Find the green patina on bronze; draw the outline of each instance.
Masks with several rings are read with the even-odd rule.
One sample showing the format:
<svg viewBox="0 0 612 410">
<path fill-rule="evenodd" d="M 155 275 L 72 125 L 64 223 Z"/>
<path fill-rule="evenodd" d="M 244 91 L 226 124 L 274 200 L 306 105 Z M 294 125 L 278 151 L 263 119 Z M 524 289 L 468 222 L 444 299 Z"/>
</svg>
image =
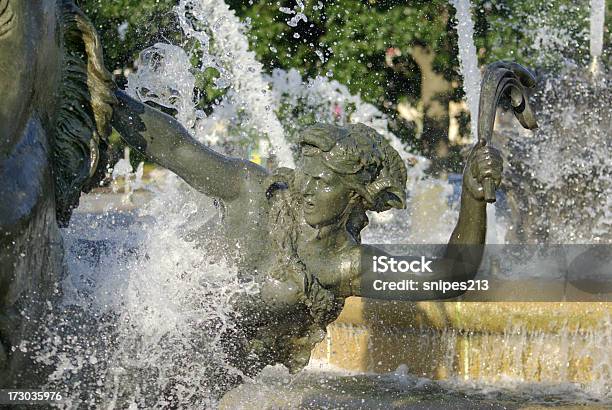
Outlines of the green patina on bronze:
<svg viewBox="0 0 612 410">
<path fill-rule="evenodd" d="M 104 66 L 101 45 L 94 27 L 80 9 L 73 4 L 72 0 L 61 0 L 63 42 L 62 81 L 59 91 L 61 103 L 54 135 L 52 160 L 53 164 L 57 206 L 57 214 L 58 222 L 63 225 L 68 223 L 72 210 L 77 206 L 81 191 L 87 191 L 98 183 L 105 174 L 107 162 L 107 139 L 111 132 L 110 120 L 112 115 L 112 107 L 115 102 L 113 81 L 111 76 Z"/>
<path fill-rule="evenodd" d="M 220 200 L 223 215 L 218 234 L 206 233 L 215 238 L 212 242 L 228 254 L 239 248 L 236 263 L 244 279 L 258 282 L 260 291 L 256 296 L 241 298 L 236 304 L 242 334 L 232 333 L 228 340 L 234 364 L 251 375 L 267 364 L 283 363 L 292 371 L 297 371 L 307 364 L 312 347 L 323 338 L 326 326 L 338 316 L 346 296 L 363 296 L 362 279 L 369 273 L 370 266 L 361 266 L 361 261 L 382 251 L 361 243 L 361 231 L 368 223 L 366 211 L 382 212 L 394 208 L 405 208 L 406 168 L 399 154 L 374 130 L 362 124 L 343 126 L 317 124 L 306 130 L 300 138 L 296 170 L 284 168 L 269 171 L 249 161 L 227 157 L 199 143 L 173 118 L 135 100 L 123 92 L 117 91 L 118 104 L 113 116 L 113 125 L 128 143 L 153 161 L 173 171 L 194 188 Z M 386 274 L 389 280 L 411 279 L 418 283 L 435 280 L 462 281 L 473 278 L 481 261 L 486 233 L 486 203 L 501 181 L 502 161 L 499 152 L 488 145 L 489 140 L 484 135 L 468 155 L 464 175 L 459 218 L 443 256 L 433 262 L 433 274 Z M 484 130 L 491 122 L 498 104 L 508 97 L 522 124 L 533 124 L 523 87 L 531 85 L 518 66 L 499 63 L 489 67 L 485 73 L 482 99 Z M 422 290 L 402 293 L 401 299 L 416 300 L 452 298 L 463 292 L 442 293 Z M 399 298 L 395 293 L 381 298 Z"/>
<path fill-rule="evenodd" d="M 43 302 L 55 295 L 62 268 L 62 245 L 57 224 L 66 225 L 82 191 L 94 186 L 105 170 L 106 140 L 110 132 L 114 87 L 111 76 L 104 68 L 100 44 L 93 26 L 71 0 L 0 0 L 0 142 L 0 386 L 12 386 L 45 377 L 43 368 L 29 364 L 27 353 L 12 349 L 25 340 L 32 340 L 40 325 L 39 320 L 44 311 Z"/>
<path fill-rule="evenodd" d="M 269 171 L 249 161 L 226 157 L 195 141 L 176 120 L 115 90 L 109 74 L 103 67 L 100 47 L 94 28 L 71 0 L 26 1 L 0 0 L 0 90 L 4 104 L 0 106 L 0 247 L 0 361 L 2 386 L 36 379 L 26 356 L 10 348 L 31 335 L 42 312 L 40 302 L 54 293 L 60 273 L 62 249 L 57 224 L 66 224 L 82 190 L 87 190 L 96 181 L 104 167 L 106 138 L 110 131 L 109 120 L 128 143 L 159 164 L 175 172 L 194 188 L 221 201 L 223 214 L 218 237 L 221 249 L 241 249 L 236 259 L 241 278 L 259 283 L 260 293 L 235 301 L 239 334 L 225 334 L 230 358 L 249 375 L 267 364 L 283 363 L 295 372 L 307 364 L 312 346 L 323 337 L 326 325 L 336 318 L 347 296 L 362 294 L 361 279 L 369 267 L 361 266 L 362 257 L 381 252 L 361 243 L 360 233 L 368 222 L 366 211 L 380 212 L 405 206 L 406 169 L 399 156 L 379 134 L 361 123 L 345 127 L 315 125 L 301 136 L 298 168 Z M 461 281 L 473 277 L 481 259 L 486 230 L 485 180 L 495 188 L 500 184 L 502 163 L 498 152 L 481 141 L 470 153 L 465 169 L 459 219 L 443 257 L 433 264 L 434 274 L 401 279 Z M 411 300 L 440 298 L 440 294 L 422 291 L 404 294 Z M 472 245 L 475 252 L 461 253 L 461 245 Z M 454 297 L 461 293 L 446 293 L 444 297 Z"/>
</svg>

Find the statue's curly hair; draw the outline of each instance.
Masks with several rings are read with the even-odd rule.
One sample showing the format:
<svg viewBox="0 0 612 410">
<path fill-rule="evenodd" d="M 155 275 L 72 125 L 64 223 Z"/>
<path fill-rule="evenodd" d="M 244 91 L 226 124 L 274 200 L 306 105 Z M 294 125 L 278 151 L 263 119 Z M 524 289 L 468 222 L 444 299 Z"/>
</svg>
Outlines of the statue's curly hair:
<svg viewBox="0 0 612 410">
<path fill-rule="evenodd" d="M 360 196 L 361 202 L 354 207 L 347 221 L 347 229 L 356 240 L 360 241 L 360 232 L 368 223 L 366 211 L 382 212 L 393 208 L 404 209 L 406 201 L 406 187 L 407 173 L 405 165 L 398 152 L 390 146 L 386 139 L 372 128 L 360 123 L 343 127 L 326 124 L 314 125 L 303 132 L 299 141 L 302 156 L 319 156 L 327 167 L 339 175 L 346 185 Z"/>
<path fill-rule="evenodd" d="M 327 167 L 340 176 L 343 182 L 359 196 L 360 201 L 354 205 L 346 223 L 347 230 L 357 242 L 360 242 L 360 232 L 369 223 L 366 211 L 382 212 L 393 208 L 404 209 L 406 201 L 406 191 L 407 171 L 404 162 L 397 151 L 374 129 L 363 124 L 354 124 L 343 127 L 326 124 L 316 124 L 305 130 L 300 137 L 299 142 L 300 154 L 304 156 L 320 156 Z M 268 197 L 273 197 L 278 192 L 286 190 L 283 208 L 291 209 L 297 208 L 292 205 L 297 202 L 294 184 L 294 170 L 280 167 L 270 178 Z M 277 224 L 276 220 L 271 225 L 271 229 L 282 237 L 281 243 L 291 243 L 297 234 L 286 227 L 294 225 L 290 223 Z M 295 220 L 297 216 L 287 216 L 283 217 L 288 220 Z M 276 195 L 279 199 L 284 196 Z"/>
<path fill-rule="evenodd" d="M 108 137 L 111 132 L 111 121 L 113 106 L 116 102 L 114 94 L 115 87 L 111 75 L 104 66 L 102 50 L 96 30 L 84 13 L 70 0 L 57 0 L 60 7 L 60 25 L 63 56 L 61 84 L 58 91 L 60 99 L 55 130 L 52 137 L 52 152 L 51 157 L 55 188 L 57 220 L 61 227 L 69 222 L 72 211 L 78 204 L 81 191 L 87 191 L 98 184 L 104 176 L 107 162 Z"/>
</svg>

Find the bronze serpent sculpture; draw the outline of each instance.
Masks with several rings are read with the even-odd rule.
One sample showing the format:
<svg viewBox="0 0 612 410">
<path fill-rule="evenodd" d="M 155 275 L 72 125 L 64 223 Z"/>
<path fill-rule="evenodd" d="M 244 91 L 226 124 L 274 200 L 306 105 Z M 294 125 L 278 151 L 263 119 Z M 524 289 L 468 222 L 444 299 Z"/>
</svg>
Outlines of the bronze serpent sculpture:
<svg viewBox="0 0 612 410">
<path fill-rule="evenodd" d="M 532 130 L 538 127 L 536 119 L 525 92 L 525 88 L 533 89 L 537 83 L 535 77 L 529 70 L 517 63 L 500 61 L 491 64 L 487 67 L 482 78 L 479 104 L 478 127 L 478 135 L 479 143 L 483 145 L 489 144 L 493 136 L 493 130 L 498 104 L 504 100 L 508 101 L 514 114 L 524 128 Z M 485 178 L 483 185 L 485 192 L 485 200 L 490 203 L 495 202 L 495 186 L 489 178 Z"/>
</svg>

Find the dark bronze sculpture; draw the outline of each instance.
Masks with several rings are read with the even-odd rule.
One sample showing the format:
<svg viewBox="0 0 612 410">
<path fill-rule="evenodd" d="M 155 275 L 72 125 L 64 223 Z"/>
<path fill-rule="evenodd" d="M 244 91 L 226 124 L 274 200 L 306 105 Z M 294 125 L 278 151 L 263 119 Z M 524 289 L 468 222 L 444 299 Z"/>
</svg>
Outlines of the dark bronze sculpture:
<svg viewBox="0 0 612 410">
<path fill-rule="evenodd" d="M 104 170 L 106 136 L 110 131 L 110 118 L 114 101 L 111 76 L 103 66 L 100 44 L 93 26 L 71 0 L 0 0 L 0 149 L 0 386 L 35 386 L 32 381 L 45 377 L 39 366 L 29 364 L 29 353 L 17 348 L 26 340 L 32 341 L 41 324 L 38 320 L 44 312 L 46 300 L 57 296 L 62 265 L 62 244 L 58 226 L 67 223 L 82 191 L 92 185 Z"/>
<path fill-rule="evenodd" d="M 117 91 L 102 63 L 101 52 L 95 30 L 71 0 L 0 0 L 0 153 L 0 386 L 7 387 L 44 379 L 26 353 L 17 348 L 24 339 L 32 339 L 44 310 L 44 302 L 56 296 L 62 267 L 62 248 L 58 225 L 66 225 L 82 191 L 94 185 L 104 168 L 106 139 L 114 104 L 113 124 L 127 142 L 155 162 L 175 172 L 196 189 L 222 201 L 223 223 L 217 237 L 220 251 L 241 249 L 235 260 L 243 279 L 258 281 L 261 293 L 234 301 L 238 327 L 224 336 L 230 356 L 246 374 L 253 374 L 269 363 L 283 363 L 294 372 L 306 365 L 313 345 L 324 337 L 325 326 L 336 318 L 346 297 L 363 294 L 364 258 L 381 251 L 361 244 L 360 232 L 368 223 L 366 211 L 379 212 L 405 206 L 406 169 L 398 153 L 374 130 L 360 124 L 343 127 L 316 124 L 300 137 L 300 162 L 296 170 L 282 168 L 271 172 L 251 162 L 222 155 L 196 142 L 176 120 Z M 460 217 L 443 258 L 436 260 L 430 275 L 401 274 L 403 279 L 463 281 L 473 277 L 480 263 L 486 230 L 486 203 L 501 180 L 501 156 L 482 139 L 470 153 L 464 175 Z M 408 300 L 439 298 L 437 292 L 416 291 L 404 294 Z M 505 88 L 480 102 L 496 106 L 501 96 L 507 95 Z M 510 93 L 516 113 L 522 113 L 525 99 Z M 521 90 L 521 70 L 509 69 L 519 75 L 513 89 Z M 473 252 L 461 252 L 461 245 L 474 245 Z M 458 296 L 461 292 L 447 292 L 444 297 Z"/>
<path fill-rule="evenodd" d="M 536 83 L 535 76 L 528 70 L 519 64 L 511 62 L 497 62 L 488 66 L 483 77 L 479 103 L 478 132 L 479 144 L 490 144 L 493 137 L 493 131 L 498 105 L 504 99 L 508 101 L 514 114 L 524 128 L 531 130 L 537 128 L 537 123 L 533 112 L 525 94 L 525 88 L 534 88 Z M 485 178 L 483 184 L 486 202 L 495 203 L 495 186 L 489 178 Z"/>
<path fill-rule="evenodd" d="M 237 301 L 238 316 L 243 318 L 244 338 L 233 334 L 228 343 L 235 351 L 236 365 L 251 375 L 267 364 L 281 362 L 294 372 L 307 364 L 312 346 L 323 338 L 326 325 L 336 318 L 346 297 L 363 295 L 362 277 L 370 268 L 361 264 L 366 256 L 382 253 L 360 242 L 360 232 L 368 223 L 366 211 L 379 212 L 405 206 L 406 168 L 398 153 L 374 130 L 362 124 L 341 127 L 330 125 L 314 125 L 302 135 L 299 142 L 300 158 L 297 169 L 282 168 L 272 172 L 246 160 L 226 157 L 195 141 L 175 119 L 133 99 L 123 92 L 117 91 L 119 103 L 113 115 L 113 125 L 128 143 L 153 161 L 175 172 L 196 189 L 223 202 L 223 227 L 218 239 L 224 242 L 226 249 L 241 249 L 236 262 L 244 277 L 257 278 L 261 291 L 258 297 Z M 529 72 L 517 64 L 498 63 L 489 67 L 485 75 L 481 105 L 485 114 L 481 117 L 483 135 L 470 154 L 465 168 L 459 220 L 452 234 L 444 257 L 436 260 L 431 274 L 397 274 L 397 278 L 410 279 L 420 283 L 433 280 L 464 281 L 474 277 L 480 263 L 486 231 L 486 200 L 490 202 L 501 179 L 502 161 L 498 151 L 487 145 L 487 127 L 491 128 L 498 103 L 505 98 L 510 99 L 516 115 L 524 126 L 532 127 L 534 123 L 522 86 L 533 86 Z M 440 293 L 420 290 L 403 294 L 406 300 L 418 300 L 457 296 L 462 292 Z M 471 245 L 470 252 L 464 252 L 464 245 Z"/>
</svg>

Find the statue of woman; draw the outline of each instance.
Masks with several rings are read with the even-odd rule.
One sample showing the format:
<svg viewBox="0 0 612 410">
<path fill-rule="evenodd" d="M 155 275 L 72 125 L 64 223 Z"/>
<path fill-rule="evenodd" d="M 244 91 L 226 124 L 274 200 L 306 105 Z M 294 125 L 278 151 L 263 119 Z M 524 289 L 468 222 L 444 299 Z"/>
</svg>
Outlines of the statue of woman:
<svg viewBox="0 0 612 410">
<path fill-rule="evenodd" d="M 260 295 L 239 301 L 236 308 L 242 335 L 228 335 L 228 348 L 238 367 L 250 375 L 268 364 L 283 363 L 292 371 L 297 371 L 307 364 L 312 346 L 323 338 L 325 327 L 336 318 L 346 297 L 367 294 L 363 275 L 371 274 L 371 264 L 361 263 L 371 255 L 382 255 L 382 251 L 360 243 L 360 232 L 367 224 L 366 211 L 382 212 L 394 208 L 405 208 L 406 168 L 398 153 L 373 129 L 361 124 L 342 127 L 318 124 L 304 131 L 299 140 L 299 160 L 296 169 L 281 168 L 272 173 L 257 164 L 242 159 L 226 157 L 199 143 L 173 118 L 135 100 L 120 90 L 116 92 L 119 103 L 114 112 L 113 125 L 128 143 L 152 161 L 174 172 L 195 189 L 223 203 L 222 237 L 229 247 L 241 250 L 235 261 L 244 276 L 254 278 L 260 285 Z M 498 187 L 501 177 L 502 161 L 499 153 L 493 148 L 479 144 L 470 153 L 464 172 L 460 214 L 444 256 L 431 263 L 431 273 L 386 274 L 386 278 L 412 279 L 417 283 L 436 280 L 465 281 L 474 277 L 481 260 L 486 230 L 486 210 L 482 182 L 487 177 Z M 418 300 L 456 297 L 463 292 L 457 291 L 444 293 L 416 290 L 402 293 L 402 299 Z"/>
</svg>

